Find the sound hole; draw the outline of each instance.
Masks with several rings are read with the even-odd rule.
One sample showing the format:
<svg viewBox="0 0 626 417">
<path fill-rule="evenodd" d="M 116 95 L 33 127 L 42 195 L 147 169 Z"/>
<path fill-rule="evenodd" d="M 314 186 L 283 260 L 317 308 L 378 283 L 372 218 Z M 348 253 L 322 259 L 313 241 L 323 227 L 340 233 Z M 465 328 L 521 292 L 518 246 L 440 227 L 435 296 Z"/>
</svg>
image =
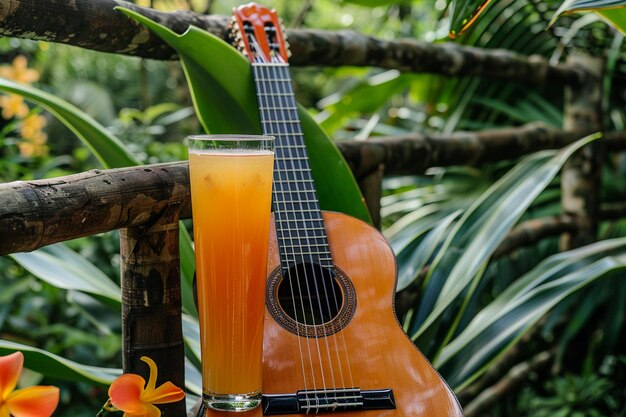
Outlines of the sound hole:
<svg viewBox="0 0 626 417">
<path fill-rule="evenodd" d="M 357 302 L 355 288 L 348 276 L 335 265 L 331 270 L 326 270 L 313 263 L 305 264 L 290 268 L 284 277 L 280 266 L 276 267 L 267 279 L 266 294 L 266 304 L 268 311 L 274 320 L 282 327 L 288 331 L 301 337 L 314 338 L 326 337 L 342 330 L 348 325 L 355 313 Z M 309 284 L 307 289 L 307 279 Z"/>
<path fill-rule="evenodd" d="M 343 303 L 343 292 L 332 271 L 313 263 L 303 263 L 290 268 L 280 282 L 277 289 L 277 296 L 280 307 L 288 317 L 300 324 L 309 325 L 319 325 L 327 323 L 334 319 L 339 313 Z"/>
</svg>

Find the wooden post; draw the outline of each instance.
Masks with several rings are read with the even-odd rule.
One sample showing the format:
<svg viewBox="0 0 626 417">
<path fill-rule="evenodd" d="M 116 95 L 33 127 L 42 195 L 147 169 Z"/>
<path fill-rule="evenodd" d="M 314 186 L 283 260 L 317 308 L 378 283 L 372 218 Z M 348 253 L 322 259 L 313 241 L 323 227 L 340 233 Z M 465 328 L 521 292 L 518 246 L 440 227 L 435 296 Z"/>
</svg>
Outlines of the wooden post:
<svg viewBox="0 0 626 417">
<path fill-rule="evenodd" d="M 384 173 L 384 165 L 380 163 L 377 169 L 366 176 L 359 180 L 358 184 L 373 221 L 374 226 L 379 229 L 381 228 L 381 215 L 380 211 L 381 207 L 382 187 L 382 181 Z"/>
<path fill-rule="evenodd" d="M 588 244 L 596 240 L 599 218 L 601 179 L 605 150 L 604 140 L 600 139 L 582 149 L 571 157 L 562 169 L 562 206 L 565 215 L 571 216 L 576 225 L 575 232 L 562 235 L 561 246 L 563 250 L 567 250 Z M 602 84 L 603 60 L 595 57 L 578 55 L 573 55 L 568 58 L 568 63 L 585 68 L 588 75 L 585 82 L 577 86 L 565 87 L 564 130 L 582 132 L 581 136 L 602 130 Z"/>
<path fill-rule="evenodd" d="M 184 347 L 182 333 L 179 244 L 179 203 L 170 203 L 149 224 L 120 230 L 121 248 L 122 325 L 123 343 L 123 369 L 125 373 L 133 373 L 141 375 L 147 380 L 149 374 L 147 365 L 139 359 L 145 355 L 154 360 L 159 368 L 157 386 L 168 380 L 184 389 Z M 176 403 L 159 406 L 165 417 L 180 417 L 185 416 L 186 409 L 184 400 Z"/>
</svg>

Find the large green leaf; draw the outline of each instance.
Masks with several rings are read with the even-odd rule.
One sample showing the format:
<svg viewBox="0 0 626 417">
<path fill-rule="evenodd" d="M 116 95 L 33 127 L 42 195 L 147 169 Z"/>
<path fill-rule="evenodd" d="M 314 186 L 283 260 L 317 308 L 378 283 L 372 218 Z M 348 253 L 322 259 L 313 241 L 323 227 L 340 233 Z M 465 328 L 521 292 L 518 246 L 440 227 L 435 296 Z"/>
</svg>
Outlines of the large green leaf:
<svg viewBox="0 0 626 417">
<path fill-rule="evenodd" d="M 119 304 L 121 299 L 120 288 L 100 270 L 87 260 L 63 244 L 59 243 L 45 247 L 35 251 L 26 253 L 17 253 L 10 255 L 16 261 L 34 275 L 56 287 L 71 290 L 75 290 L 106 298 L 113 303 Z"/>
<path fill-rule="evenodd" d="M 27 368 L 51 377 L 68 380 L 82 381 L 91 384 L 108 385 L 122 373 L 120 369 L 103 368 L 99 367 L 85 365 L 77 363 L 40 349 L 29 346 L 0 339 L 0 355 L 6 355 L 20 350 L 24 355 L 25 361 L 24 366 Z"/>
<path fill-rule="evenodd" d="M 434 344 L 435 339 L 439 342 L 449 337 L 456 329 L 454 321 L 463 311 L 449 311 L 450 307 L 457 304 L 461 295 L 472 288 L 472 283 L 479 277 L 492 254 L 533 201 L 554 178 L 571 154 L 600 135 L 592 135 L 573 144 L 559 151 L 545 151 L 534 154 L 526 158 L 485 192 L 464 214 L 455 226 L 431 267 L 424 296 L 416 316 L 412 337 L 424 352 L 434 357 L 443 344 Z"/>
<path fill-rule="evenodd" d="M 256 134 L 261 132 L 255 89 L 249 62 L 233 48 L 217 37 L 192 25 L 184 34 L 180 35 L 157 23 L 131 10 L 118 8 L 122 12 L 146 26 L 171 46 L 177 50 L 187 78 L 197 114 L 207 133 L 249 133 Z M 323 131 L 303 108 L 298 109 L 310 161 L 311 170 L 322 209 L 342 212 L 369 222 L 371 219 L 355 180 L 347 164 L 340 153 Z"/>
<path fill-rule="evenodd" d="M 518 280 L 479 313 L 460 334 L 445 347 L 435 364 L 446 379 L 455 389 L 460 389 L 479 376 L 490 363 L 495 359 L 509 346 L 517 341 L 529 327 L 535 323 L 557 304 L 576 291 L 600 278 L 622 274 L 626 269 L 626 238 L 599 242 L 579 249 L 554 255 L 542 262 L 530 272 Z"/>
<path fill-rule="evenodd" d="M 62 243 L 47 246 L 31 252 L 12 254 L 11 257 L 36 277 L 58 288 L 62 288 L 71 291 L 77 291 L 95 296 L 100 300 L 115 308 L 119 307 L 121 303 L 121 288 L 116 284 L 99 269 L 86 258 L 75 252 Z M 183 326 L 183 333 L 193 359 L 199 363 L 200 357 L 198 322 L 196 317 L 185 314 L 182 315 Z"/>
<path fill-rule="evenodd" d="M 54 115 L 76 134 L 79 139 L 91 150 L 105 168 L 114 168 L 138 165 L 139 161 L 131 154 L 121 142 L 90 116 L 71 104 L 48 93 L 26 85 L 0 78 L 0 90 L 24 96 L 27 99 L 45 108 Z"/>
</svg>

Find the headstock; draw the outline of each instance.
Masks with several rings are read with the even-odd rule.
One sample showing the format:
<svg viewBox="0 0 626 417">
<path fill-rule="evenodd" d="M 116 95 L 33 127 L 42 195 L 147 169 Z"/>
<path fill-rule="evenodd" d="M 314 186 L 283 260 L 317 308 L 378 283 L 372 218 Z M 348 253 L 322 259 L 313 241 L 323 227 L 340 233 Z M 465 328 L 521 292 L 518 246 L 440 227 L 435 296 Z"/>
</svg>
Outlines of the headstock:
<svg viewBox="0 0 626 417">
<path fill-rule="evenodd" d="M 255 3 L 248 3 L 250 4 L 240 6 L 234 10 L 230 33 L 231 43 L 236 47 L 253 63 L 286 63 L 289 56 L 288 45 L 283 34 L 280 21 L 275 11 Z"/>
</svg>

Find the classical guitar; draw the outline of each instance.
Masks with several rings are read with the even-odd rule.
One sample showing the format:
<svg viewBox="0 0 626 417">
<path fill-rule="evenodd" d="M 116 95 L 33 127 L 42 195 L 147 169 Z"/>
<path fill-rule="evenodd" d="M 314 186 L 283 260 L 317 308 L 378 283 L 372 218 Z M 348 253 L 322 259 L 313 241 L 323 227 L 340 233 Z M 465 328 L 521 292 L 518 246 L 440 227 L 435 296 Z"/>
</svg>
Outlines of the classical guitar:
<svg viewBox="0 0 626 417">
<path fill-rule="evenodd" d="M 263 133 L 275 137 L 275 158 L 273 196 L 274 219 L 269 251 L 263 360 L 263 406 L 248 413 L 260 415 L 299 415 L 313 413 L 328 413 L 337 416 L 462 416 L 461 408 L 447 385 L 401 329 L 395 315 L 393 306 L 396 272 L 394 255 L 383 236 L 368 224 L 343 214 L 321 211 L 312 179 L 288 66 L 288 52 L 279 20 L 275 12 L 253 3 L 235 9 L 230 42 L 240 49 L 251 63 L 257 94 Z"/>
</svg>

